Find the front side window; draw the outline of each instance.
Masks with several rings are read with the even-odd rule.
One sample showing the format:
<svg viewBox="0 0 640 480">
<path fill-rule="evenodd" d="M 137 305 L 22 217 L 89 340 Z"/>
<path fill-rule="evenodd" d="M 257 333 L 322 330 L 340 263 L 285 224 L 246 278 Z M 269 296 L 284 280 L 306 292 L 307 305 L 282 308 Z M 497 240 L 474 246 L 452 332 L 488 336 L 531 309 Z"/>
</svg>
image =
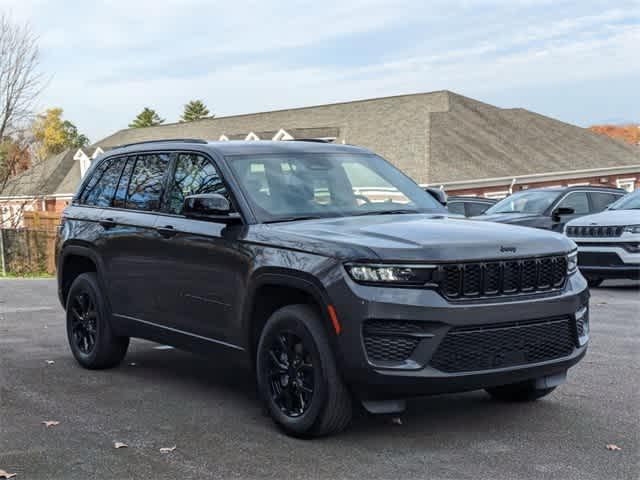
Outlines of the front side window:
<svg viewBox="0 0 640 480">
<path fill-rule="evenodd" d="M 185 197 L 190 195 L 216 193 L 221 194 L 228 197 L 226 188 L 220 176 L 210 161 L 202 155 L 187 153 L 181 153 L 177 155 L 175 173 L 168 187 L 168 193 L 167 208 L 170 213 L 178 214 L 182 213 Z"/>
<path fill-rule="evenodd" d="M 159 210 L 162 196 L 164 178 L 169 162 L 169 154 L 159 153 L 161 154 L 153 154 L 141 155 L 137 157 L 129 183 L 126 204 L 126 208 L 138 210 L 152 211 Z"/>
<path fill-rule="evenodd" d="M 304 217 L 330 217 L 393 213 L 409 213 L 444 212 L 443 207 L 409 178 L 378 156 L 369 154 L 270 154 L 266 155 L 242 155 L 226 157 L 234 174 L 259 220 L 263 222 L 280 221 Z"/>
<path fill-rule="evenodd" d="M 515 193 L 502 200 L 494 205 L 486 211 L 487 214 L 506 213 L 520 213 L 541 214 L 545 212 L 558 197 L 558 191 L 548 190 L 539 190 L 535 191 L 528 191 Z"/>
<path fill-rule="evenodd" d="M 559 208 L 570 208 L 574 210 L 574 214 L 589 214 L 589 206 L 587 194 L 584 192 L 574 192 L 566 196 L 558 205 Z"/>
<path fill-rule="evenodd" d="M 115 193 L 123 166 L 125 162 L 123 158 L 115 158 L 104 162 L 96 168 L 91 179 L 87 185 L 81 196 L 80 203 L 91 206 L 104 207 L 109 207 Z"/>
</svg>

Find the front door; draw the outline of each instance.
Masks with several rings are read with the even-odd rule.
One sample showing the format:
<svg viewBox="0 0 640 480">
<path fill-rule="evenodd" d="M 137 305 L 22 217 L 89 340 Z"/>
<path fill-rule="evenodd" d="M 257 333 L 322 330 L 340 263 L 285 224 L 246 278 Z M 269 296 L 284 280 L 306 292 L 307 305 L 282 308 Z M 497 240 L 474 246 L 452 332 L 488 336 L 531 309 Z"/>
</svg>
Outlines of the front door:
<svg viewBox="0 0 640 480">
<path fill-rule="evenodd" d="M 191 153 L 177 153 L 174 172 L 169 180 L 163 213 L 157 217 L 156 228 L 163 237 L 162 257 L 158 261 L 159 268 L 167 273 L 156 280 L 159 285 L 158 295 L 162 312 L 162 323 L 178 330 L 221 342 L 234 343 L 233 333 L 236 329 L 233 324 L 239 310 L 248 269 L 249 257 L 243 250 L 240 242 L 243 229 L 241 225 L 229 225 L 209 221 L 186 218 L 182 215 L 184 198 L 190 194 L 217 193 L 229 196 L 228 192 L 212 160 L 201 154 Z"/>
<path fill-rule="evenodd" d="M 590 213 L 589 199 L 587 193 L 582 191 L 576 191 L 568 194 L 562 199 L 558 203 L 554 208 L 554 211 L 560 208 L 569 208 L 573 210 L 573 214 L 559 215 L 560 216 L 552 215 L 552 231 L 562 232 L 566 223 L 573 219 Z"/>
</svg>

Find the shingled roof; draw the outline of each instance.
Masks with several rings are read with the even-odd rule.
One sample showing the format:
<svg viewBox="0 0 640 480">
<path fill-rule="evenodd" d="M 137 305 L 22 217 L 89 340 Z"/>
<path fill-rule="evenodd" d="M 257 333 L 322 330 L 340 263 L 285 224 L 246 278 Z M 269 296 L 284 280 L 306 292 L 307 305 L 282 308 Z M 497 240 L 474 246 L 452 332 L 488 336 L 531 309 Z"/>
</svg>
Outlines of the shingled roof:
<svg viewBox="0 0 640 480">
<path fill-rule="evenodd" d="M 37 197 L 51 195 L 74 193 L 79 184 L 81 179 L 79 162 L 73 159 L 77 149 L 70 149 L 49 157 L 45 160 L 37 163 L 28 170 L 10 179 L 0 193 L 0 197 L 18 197 L 22 196 Z"/>
<path fill-rule="evenodd" d="M 140 141 L 167 138 L 199 138 L 217 140 L 223 135 L 230 139 L 244 139 L 250 131 L 262 138 L 282 128 L 297 138 L 292 132 L 305 132 L 305 136 L 326 136 L 337 137 L 336 141 L 355 144 L 369 148 L 383 155 L 419 182 L 431 184 L 585 170 L 610 167 L 640 166 L 640 148 L 593 133 L 586 129 L 565 123 L 521 108 L 503 109 L 447 91 L 408 95 L 208 119 L 187 123 L 178 123 L 146 128 L 121 130 L 97 143 L 104 148 Z"/>
</svg>

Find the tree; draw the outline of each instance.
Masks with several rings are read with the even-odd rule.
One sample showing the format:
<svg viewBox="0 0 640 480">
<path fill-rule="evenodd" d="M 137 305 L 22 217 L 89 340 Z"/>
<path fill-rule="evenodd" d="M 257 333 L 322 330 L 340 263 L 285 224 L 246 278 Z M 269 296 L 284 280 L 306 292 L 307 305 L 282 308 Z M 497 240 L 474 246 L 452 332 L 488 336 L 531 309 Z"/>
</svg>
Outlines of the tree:
<svg viewBox="0 0 640 480">
<path fill-rule="evenodd" d="M 10 177 L 15 174 L 17 164 L 25 160 L 25 141 L 29 140 L 24 134 L 29 119 L 33 113 L 32 109 L 33 103 L 41 91 L 44 83 L 42 75 L 39 70 L 40 56 L 35 36 L 28 25 L 15 24 L 8 15 L 0 14 L 0 142 L 3 146 L 0 150 L 0 192 L 3 192 Z"/>
<path fill-rule="evenodd" d="M 141 128 L 160 125 L 160 124 L 164 123 L 164 119 L 160 118 L 156 111 L 147 107 L 145 107 L 141 113 L 137 115 L 133 122 L 129 124 L 129 128 Z"/>
<path fill-rule="evenodd" d="M 78 148 L 88 144 L 89 140 L 85 135 L 79 134 L 76 126 L 68 120 L 62 120 L 63 109 L 59 108 L 50 108 L 45 113 L 37 116 L 32 126 L 32 131 L 35 139 L 38 143 L 38 148 L 40 156 L 44 158 L 50 155 L 60 153 L 66 149 L 74 147 Z"/>
<path fill-rule="evenodd" d="M 184 111 L 181 117 L 180 122 L 189 122 L 203 119 L 208 117 L 212 118 L 216 115 L 210 115 L 210 111 L 202 101 L 196 99 L 188 102 L 184 107 Z"/>
</svg>

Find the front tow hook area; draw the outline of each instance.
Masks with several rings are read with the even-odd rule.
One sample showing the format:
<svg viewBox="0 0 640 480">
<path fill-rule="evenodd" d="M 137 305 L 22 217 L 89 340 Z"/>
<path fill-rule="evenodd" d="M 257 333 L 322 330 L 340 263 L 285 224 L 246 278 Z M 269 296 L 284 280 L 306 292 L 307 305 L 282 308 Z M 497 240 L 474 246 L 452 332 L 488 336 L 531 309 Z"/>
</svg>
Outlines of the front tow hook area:
<svg viewBox="0 0 640 480">
<path fill-rule="evenodd" d="M 397 414 L 405 412 L 406 407 L 406 400 L 402 399 L 394 399 L 390 400 L 361 400 L 363 406 L 369 413 L 374 414 Z"/>
<path fill-rule="evenodd" d="M 556 387 L 566 382 L 567 371 L 545 377 L 541 377 L 535 380 L 535 389 L 543 389 Z"/>
</svg>

